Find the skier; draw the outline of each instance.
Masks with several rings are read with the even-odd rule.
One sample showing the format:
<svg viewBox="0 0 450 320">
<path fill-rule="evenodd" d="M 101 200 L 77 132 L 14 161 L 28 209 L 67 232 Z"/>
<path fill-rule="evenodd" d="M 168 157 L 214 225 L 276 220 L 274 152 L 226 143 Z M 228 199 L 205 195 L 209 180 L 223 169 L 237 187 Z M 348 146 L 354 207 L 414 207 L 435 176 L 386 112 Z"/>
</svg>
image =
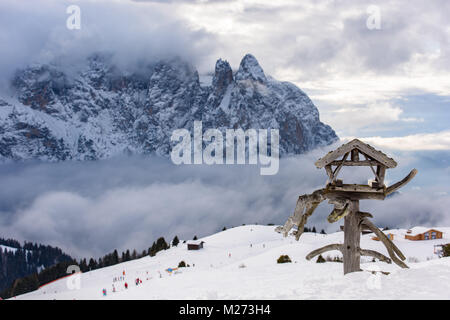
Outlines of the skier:
<svg viewBox="0 0 450 320">
<path fill-rule="evenodd" d="M 107 294 L 107 292 L 105 288 L 104 288 L 102 292 L 103 292 L 103 296 L 106 296 Z"/>
<path fill-rule="evenodd" d="M 115 287 L 113 283 L 112 288 L 113 293 L 117 292 L 116 291 L 116 288 Z"/>
<path fill-rule="evenodd" d="M 127 288 L 128 290 L 128 285 L 126 281 L 124 285 L 126 290 Z"/>
</svg>

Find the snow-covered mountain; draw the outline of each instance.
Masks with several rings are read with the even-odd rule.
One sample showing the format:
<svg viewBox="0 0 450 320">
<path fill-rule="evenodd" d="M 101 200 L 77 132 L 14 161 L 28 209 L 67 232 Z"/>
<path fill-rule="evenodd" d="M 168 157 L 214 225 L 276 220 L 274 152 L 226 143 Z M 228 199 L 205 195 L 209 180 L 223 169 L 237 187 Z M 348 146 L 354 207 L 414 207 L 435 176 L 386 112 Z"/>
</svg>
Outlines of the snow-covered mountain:
<svg viewBox="0 0 450 320">
<path fill-rule="evenodd" d="M 450 243 L 450 228 L 435 228 L 444 232 L 443 239 L 420 241 L 405 240 L 406 229 L 389 230 L 394 236 L 394 242 L 407 258 L 408 269 L 401 269 L 397 265 L 380 262 L 372 262 L 372 258 L 362 257 L 361 267 L 364 271 L 343 275 L 343 264 L 338 262 L 316 263 L 316 258 L 309 262 L 304 258 L 310 251 L 331 243 L 342 243 L 344 235 L 342 231 L 331 234 L 304 233 L 298 243 L 292 235 L 285 238 L 274 230 L 275 226 L 247 225 L 226 230 L 198 240 L 204 242 L 204 248 L 197 251 L 188 251 L 185 243 L 159 252 L 153 257 L 148 256 L 135 260 L 61 279 L 41 287 L 37 290 L 12 299 L 208 299 L 450 299 L 450 257 L 440 258 L 434 253 L 434 245 Z M 372 240 L 373 234 L 366 234 L 361 237 L 362 248 L 376 250 L 387 255 L 386 249 L 381 242 Z M 278 264 L 277 259 L 282 255 L 288 255 L 293 263 Z M 324 254 L 331 258 L 341 256 L 339 250 Z M 180 261 L 185 262 L 190 267 L 176 269 Z M 142 284 L 135 285 L 135 278 L 142 279 Z M 377 272 L 373 275 L 372 271 L 387 271 L 389 275 Z M 102 289 L 107 289 L 107 296 L 102 295 Z M 413 233 L 424 228 L 414 228 Z M 129 289 L 124 289 L 127 282 Z"/>
<path fill-rule="evenodd" d="M 12 82 L 13 94 L 0 96 L 0 159 L 27 159 L 56 160 L 75 159 L 82 160 L 107 158 L 124 152 L 142 154 L 154 153 L 167 157 L 171 149 L 170 137 L 173 129 L 185 128 L 192 132 L 194 119 L 203 121 L 204 131 L 208 128 L 280 129 L 280 155 L 303 153 L 316 147 L 327 145 L 337 140 L 336 132 L 319 120 L 319 112 L 307 95 L 292 83 L 277 81 L 266 75 L 256 59 L 249 53 L 243 58 L 237 71 L 233 72 L 227 61 L 217 60 L 211 83 L 206 85 L 200 81 L 198 73 L 190 64 L 176 58 L 144 66 L 135 72 L 123 72 L 113 64 L 111 57 L 98 54 L 90 57 L 81 70 L 69 71 L 55 65 L 34 65 L 17 72 Z"/>
</svg>

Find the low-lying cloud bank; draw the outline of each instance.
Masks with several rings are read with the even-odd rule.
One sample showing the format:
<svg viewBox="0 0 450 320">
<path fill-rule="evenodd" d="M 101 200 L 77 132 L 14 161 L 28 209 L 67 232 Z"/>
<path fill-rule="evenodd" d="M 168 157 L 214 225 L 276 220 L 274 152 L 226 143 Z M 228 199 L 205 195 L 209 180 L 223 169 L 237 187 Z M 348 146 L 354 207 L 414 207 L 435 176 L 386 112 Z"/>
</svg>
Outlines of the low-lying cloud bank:
<svg viewBox="0 0 450 320">
<path fill-rule="evenodd" d="M 326 179 L 324 171 L 314 168 L 314 162 L 327 151 L 318 150 L 306 155 L 281 159 L 279 173 L 274 176 L 260 176 L 258 167 L 249 165 L 213 166 L 202 165 L 176 166 L 167 160 L 156 157 L 127 157 L 95 162 L 29 163 L 4 164 L 0 166 L 0 236 L 40 242 L 59 246 L 74 256 L 98 256 L 116 249 L 121 250 L 129 248 L 147 249 L 157 237 L 163 236 L 169 241 L 176 235 L 183 239 L 190 239 L 195 235 L 204 236 L 228 227 L 254 223 L 265 224 L 269 223 L 282 224 L 293 211 L 298 196 L 324 186 Z M 389 184 L 401 178 L 414 166 L 419 169 L 419 176 L 399 194 L 384 201 L 362 201 L 361 210 L 373 212 L 377 224 L 381 227 L 407 227 L 415 225 L 450 225 L 448 210 L 450 203 L 449 189 L 446 185 L 450 171 L 447 163 L 437 164 L 423 156 L 393 155 L 399 162 L 399 167 L 388 173 Z M 321 204 L 307 224 L 330 232 L 339 229 L 339 223 L 330 225 L 325 220 L 332 206 L 325 202 Z M 348 182 L 362 182 L 372 175 L 370 171 L 361 169 L 355 173 L 350 170 L 343 172 Z"/>
<path fill-rule="evenodd" d="M 375 144 L 384 148 L 402 150 L 409 151 L 436 150 L 450 150 L 450 130 L 444 130 L 444 131 L 433 133 L 422 133 L 404 136 L 402 137 L 369 137 L 363 138 L 366 142 Z"/>
</svg>

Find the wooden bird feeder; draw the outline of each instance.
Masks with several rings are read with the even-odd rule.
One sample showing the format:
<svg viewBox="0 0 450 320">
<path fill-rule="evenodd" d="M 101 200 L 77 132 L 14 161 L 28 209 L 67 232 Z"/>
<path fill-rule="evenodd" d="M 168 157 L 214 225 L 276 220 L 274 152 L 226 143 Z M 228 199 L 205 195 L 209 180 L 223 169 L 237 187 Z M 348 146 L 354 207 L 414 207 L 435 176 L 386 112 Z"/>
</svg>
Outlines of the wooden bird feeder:
<svg viewBox="0 0 450 320">
<path fill-rule="evenodd" d="M 331 224 L 344 217 L 344 244 L 331 244 L 313 251 L 306 256 L 308 260 L 322 253 L 333 250 L 340 250 L 343 255 L 344 274 L 357 271 L 361 271 L 360 266 L 360 256 L 371 256 L 385 262 L 389 263 L 393 261 L 402 268 L 409 268 L 404 262 L 405 258 L 401 252 L 389 238 L 368 219 L 374 217 L 369 213 L 359 211 L 359 201 L 368 199 L 383 200 L 390 194 L 407 184 L 416 174 L 417 170 L 413 169 L 404 179 L 388 187 L 384 184 L 386 169 L 396 168 L 397 164 L 392 158 L 357 139 L 354 139 L 326 155 L 315 163 L 317 168 L 325 168 L 328 178 L 325 188 L 317 190 L 310 194 L 299 196 L 294 214 L 290 216 L 283 227 L 277 227 L 276 231 L 282 233 L 286 236 L 293 226 L 298 226 L 295 234 L 297 241 L 303 232 L 307 219 L 322 201 L 327 200 L 335 207 L 327 219 Z M 337 178 L 343 166 L 368 166 L 374 174 L 374 179 L 369 181 L 368 185 L 352 184 L 345 184 L 343 180 Z M 378 252 L 360 248 L 360 235 L 363 230 L 370 230 L 380 239 L 387 249 L 390 258 Z"/>
</svg>

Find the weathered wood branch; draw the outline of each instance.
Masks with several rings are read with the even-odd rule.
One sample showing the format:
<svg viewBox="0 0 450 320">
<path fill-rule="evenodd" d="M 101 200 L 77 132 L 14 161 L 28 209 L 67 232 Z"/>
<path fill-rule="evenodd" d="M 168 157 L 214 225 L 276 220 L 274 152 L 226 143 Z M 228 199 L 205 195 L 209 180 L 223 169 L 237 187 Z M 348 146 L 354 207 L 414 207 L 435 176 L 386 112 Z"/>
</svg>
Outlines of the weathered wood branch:
<svg viewBox="0 0 450 320">
<path fill-rule="evenodd" d="M 372 189 L 372 192 L 360 192 L 356 190 L 354 191 L 348 190 L 350 191 L 342 190 L 335 190 L 330 188 L 325 195 L 326 198 L 331 200 L 336 199 L 340 199 L 345 198 L 351 200 L 364 200 L 368 199 L 379 200 L 383 200 L 385 199 L 385 195 L 382 190 L 379 192 Z"/>
<path fill-rule="evenodd" d="M 309 253 L 306 257 L 307 260 L 310 260 L 316 256 L 325 252 L 330 251 L 337 250 L 342 252 L 342 245 L 340 244 L 331 244 L 317 249 Z"/>
<path fill-rule="evenodd" d="M 333 171 L 331 167 L 331 165 L 326 165 L 325 167 L 328 177 L 327 183 L 325 184 L 327 184 L 333 180 Z"/>
<path fill-rule="evenodd" d="M 417 169 L 413 169 L 405 178 L 389 187 L 386 190 L 386 195 L 390 194 L 394 192 L 405 185 L 414 178 L 418 171 Z"/>
<path fill-rule="evenodd" d="M 348 215 L 350 212 L 350 210 L 349 203 L 346 203 L 342 209 L 340 209 L 335 206 L 333 210 L 327 218 L 327 219 L 329 223 L 333 223 Z"/>
<path fill-rule="evenodd" d="M 364 249 L 360 249 L 360 254 L 363 256 L 371 256 L 389 264 L 393 263 L 392 262 L 392 260 L 384 255 L 376 251 L 372 250 Z"/>
<path fill-rule="evenodd" d="M 406 259 L 402 253 L 389 238 L 370 221 L 366 218 L 365 218 L 360 222 L 363 224 L 367 227 L 373 232 L 375 233 L 385 246 L 392 261 L 398 265 L 403 268 L 410 268 L 402 261 L 400 261 Z M 397 254 L 400 258 L 400 259 L 395 255 Z"/>
<path fill-rule="evenodd" d="M 369 217 L 369 218 L 373 218 L 373 215 L 371 213 L 367 212 L 358 211 L 358 213 L 357 213 L 360 217 L 361 219 Z"/>
<path fill-rule="evenodd" d="M 378 237 L 379 235 L 380 240 L 383 239 L 384 239 L 391 244 L 390 245 L 396 254 L 403 260 L 405 260 L 406 259 L 402 253 L 394 243 L 378 228 L 369 220 L 366 218 L 365 217 L 362 221 L 362 224 L 366 225 L 369 229 L 373 231 Z"/>
<path fill-rule="evenodd" d="M 343 167 L 344 166 L 364 166 L 375 165 L 373 166 L 379 165 L 379 162 L 375 160 L 361 160 L 357 161 L 347 160 L 343 162 Z M 333 161 L 328 165 L 336 166 L 340 165 L 342 162 L 343 161 L 336 160 L 338 161 Z"/>
<path fill-rule="evenodd" d="M 310 204 L 309 204 L 306 211 L 305 212 L 302 216 L 300 222 L 297 226 L 297 231 L 295 235 L 296 240 L 298 241 L 304 231 L 304 227 L 306 223 L 308 218 L 309 218 L 320 203 L 312 203 Z"/>
<path fill-rule="evenodd" d="M 332 183 L 335 179 L 336 181 L 336 178 L 339 173 L 339 172 L 341 169 L 349 154 L 349 152 L 347 152 L 344 156 L 340 163 L 333 172 L 333 179 L 331 181 Z"/>
<path fill-rule="evenodd" d="M 293 215 L 289 217 L 283 227 L 278 227 L 274 230 L 282 234 L 286 237 L 294 225 L 297 226 L 296 239 L 297 240 L 299 239 L 304 230 L 305 225 L 309 216 L 311 216 L 314 211 L 321 202 L 325 200 L 324 195 L 324 189 L 319 189 L 310 194 L 299 196 Z"/>
</svg>

